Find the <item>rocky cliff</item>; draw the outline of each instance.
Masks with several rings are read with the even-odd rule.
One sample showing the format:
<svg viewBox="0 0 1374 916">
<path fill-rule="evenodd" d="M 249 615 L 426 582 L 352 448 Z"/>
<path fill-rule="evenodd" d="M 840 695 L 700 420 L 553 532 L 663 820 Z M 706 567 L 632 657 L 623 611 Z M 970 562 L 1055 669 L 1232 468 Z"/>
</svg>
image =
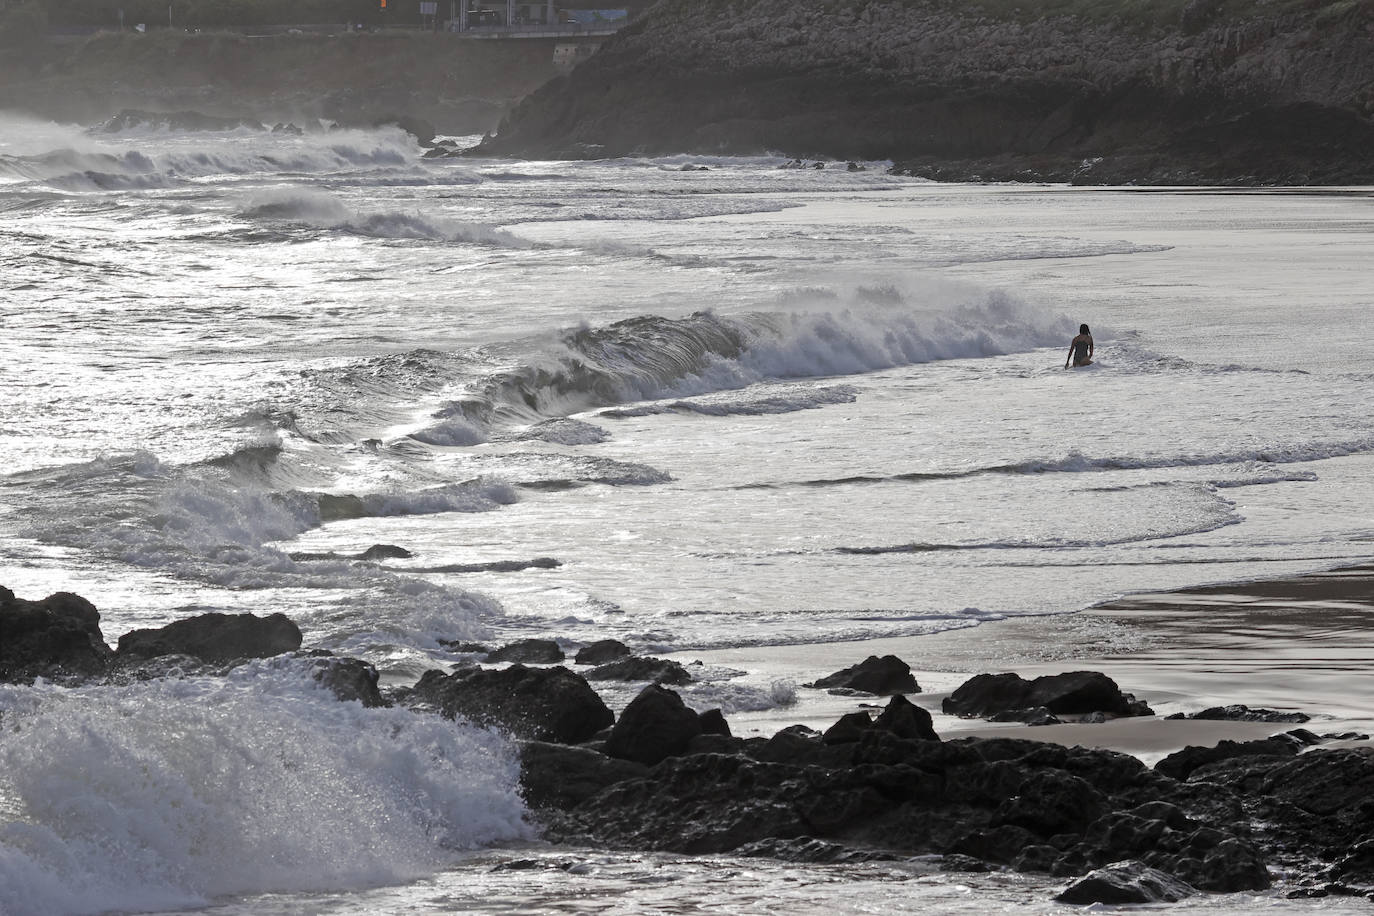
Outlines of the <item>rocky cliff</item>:
<svg viewBox="0 0 1374 916">
<path fill-rule="evenodd" d="M 613 38 L 587 64 L 526 98 L 479 151 L 486 154 L 587 157 L 684 152 L 744 154 L 771 151 L 790 156 L 896 160 L 898 170 L 929 177 L 1070 180 L 1085 183 L 1333 184 L 1374 182 L 1374 0 L 951 0 L 663 0 L 648 15 Z"/>
</svg>

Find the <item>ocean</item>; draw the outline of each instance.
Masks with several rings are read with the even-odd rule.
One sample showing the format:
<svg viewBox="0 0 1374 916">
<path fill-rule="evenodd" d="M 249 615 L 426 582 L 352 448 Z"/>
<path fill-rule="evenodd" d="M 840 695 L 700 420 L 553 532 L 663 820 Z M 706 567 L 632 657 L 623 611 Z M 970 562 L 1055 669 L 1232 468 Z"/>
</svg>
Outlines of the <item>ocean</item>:
<svg viewBox="0 0 1374 916">
<path fill-rule="evenodd" d="M 1374 556 L 1374 370 L 1369 362 L 1374 196 L 1368 189 L 1240 190 L 938 184 L 887 175 L 886 164 L 692 156 L 581 162 L 430 159 L 401 131 L 118 133 L 5 117 L 0 123 L 0 382 L 0 583 L 26 599 L 72 590 L 96 603 L 106 638 L 208 611 L 288 614 L 313 646 L 370 660 L 394 686 L 460 660 L 439 642 L 553 637 L 569 648 L 613 636 L 646 655 L 922 636 L 1006 618 L 1069 614 L 1123 595 L 1332 568 Z M 336 701 L 313 686 L 303 663 L 280 659 L 248 664 L 224 678 L 161 679 L 115 687 L 0 686 L 0 913 L 211 912 L 888 912 L 1052 911 L 1045 878 L 943 875 L 921 864 L 819 867 L 546 848 L 522 806 L 514 746 L 491 730 Z M 763 673 L 708 665 L 681 693 L 692 707 L 786 714 L 808 689 Z M 1095 365 L 1065 371 L 1068 342 L 1083 322 L 1093 329 Z M 1225 897 L 1196 907 L 1242 913 L 1257 900 Z M 400 546 L 409 556 L 360 559 L 377 544 Z M 1340 912 L 1341 903 L 1284 901 L 1284 907 Z"/>
</svg>

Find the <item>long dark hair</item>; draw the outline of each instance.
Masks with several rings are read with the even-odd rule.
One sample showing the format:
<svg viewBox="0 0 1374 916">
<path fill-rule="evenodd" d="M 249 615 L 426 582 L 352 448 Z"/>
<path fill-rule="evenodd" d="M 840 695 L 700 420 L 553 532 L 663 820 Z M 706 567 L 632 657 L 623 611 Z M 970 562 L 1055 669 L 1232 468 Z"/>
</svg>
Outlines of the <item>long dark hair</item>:
<svg viewBox="0 0 1374 916">
<path fill-rule="evenodd" d="M 1090 334 L 1089 327 L 1087 324 L 1081 324 L 1079 330 L 1080 334 Z"/>
</svg>

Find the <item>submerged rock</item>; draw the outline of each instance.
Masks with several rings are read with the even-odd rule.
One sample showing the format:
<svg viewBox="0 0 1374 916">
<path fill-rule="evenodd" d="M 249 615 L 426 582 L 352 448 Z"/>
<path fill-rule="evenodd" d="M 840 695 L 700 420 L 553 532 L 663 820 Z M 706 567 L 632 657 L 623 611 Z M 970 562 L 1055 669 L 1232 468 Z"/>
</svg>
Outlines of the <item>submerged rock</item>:
<svg viewBox="0 0 1374 916">
<path fill-rule="evenodd" d="M 1165 718 L 1178 719 L 1227 721 L 1240 721 L 1301 724 L 1310 721 L 1310 716 L 1300 712 L 1285 712 L 1261 708 L 1251 708 L 1243 704 L 1238 704 L 1221 707 L 1213 707 L 1189 714 L 1177 713 Z"/>
<path fill-rule="evenodd" d="M 489 653 L 486 658 L 486 662 L 511 662 L 541 664 L 556 663 L 565 660 L 565 654 L 555 641 L 543 639 L 523 639 L 499 648 Z"/>
<path fill-rule="evenodd" d="M 319 654 L 315 654 L 310 676 L 322 686 L 329 690 L 342 702 L 356 701 L 369 708 L 382 707 L 391 705 L 390 701 L 383 697 L 378 687 L 379 673 L 373 665 L 356 658 L 334 656 L 321 650 Z"/>
<path fill-rule="evenodd" d="M 176 621 L 161 628 L 133 630 L 120 637 L 117 651 L 119 656 L 144 658 L 175 654 L 188 655 L 209 662 L 227 662 L 239 659 L 271 657 L 299 649 L 302 642 L 301 630 L 283 614 L 276 613 L 261 618 L 253 614 L 230 615 L 211 613 Z"/>
</svg>

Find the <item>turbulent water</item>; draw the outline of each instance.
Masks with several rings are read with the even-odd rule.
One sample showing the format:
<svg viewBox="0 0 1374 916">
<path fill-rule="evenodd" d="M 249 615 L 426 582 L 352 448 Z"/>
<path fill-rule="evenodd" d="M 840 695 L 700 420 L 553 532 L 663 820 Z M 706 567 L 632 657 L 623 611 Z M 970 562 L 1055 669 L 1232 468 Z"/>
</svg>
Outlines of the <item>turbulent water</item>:
<svg viewBox="0 0 1374 916">
<path fill-rule="evenodd" d="M 0 124 L 1 377 L 0 582 L 26 598 L 75 590 L 100 607 L 105 637 L 207 611 L 285 612 L 303 627 L 307 644 L 367 658 L 395 683 L 456 661 L 438 641 L 553 636 L 569 647 L 610 636 L 650 652 L 923 634 L 1006 616 L 1070 612 L 1123 593 L 1329 567 L 1370 556 L 1374 407 L 1368 324 L 1374 215 L 1368 193 L 1157 192 L 931 184 L 887 176 L 881 163 L 785 169 L 786 160 L 685 158 L 576 163 L 427 159 L 401 132 L 119 133 L 5 119 Z M 491 873 L 472 849 L 515 849 L 528 840 L 510 749 L 497 734 L 332 701 L 290 663 L 255 663 L 220 681 L 157 681 L 107 689 L 0 688 L 0 912 L 16 914 L 199 907 L 339 911 L 509 908 L 500 887 L 464 897 L 452 875 Z M 910 872 L 834 877 L 954 909 L 1021 900 L 1013 888 L 960 891 Z M 737 711 L 791 703 L 790 684 L 746 683 L 721 670 L 684 691 L 688 701 Z M 814 870 L 792 911 L 833 911 L 848 899 Z M 752 866 L 740 893 L 798 893 L 789 869 Z M 1097 365 L 1064 372 L 1066 347 L 1081 321 L 1093 326 Z M 643 869 L 687 886 L 718 886 L 719 874 L 661 860 Z M 624 863 L 601 869 L 618 893 L 655 882 Z M 561 878 L 544 880 L 526 908 L 570 906 Z M 410 558 L 359 559 L 375 543 L 404 547 Z M 263 893 L 339 893 L 267 903 Z"/>
</svg>

